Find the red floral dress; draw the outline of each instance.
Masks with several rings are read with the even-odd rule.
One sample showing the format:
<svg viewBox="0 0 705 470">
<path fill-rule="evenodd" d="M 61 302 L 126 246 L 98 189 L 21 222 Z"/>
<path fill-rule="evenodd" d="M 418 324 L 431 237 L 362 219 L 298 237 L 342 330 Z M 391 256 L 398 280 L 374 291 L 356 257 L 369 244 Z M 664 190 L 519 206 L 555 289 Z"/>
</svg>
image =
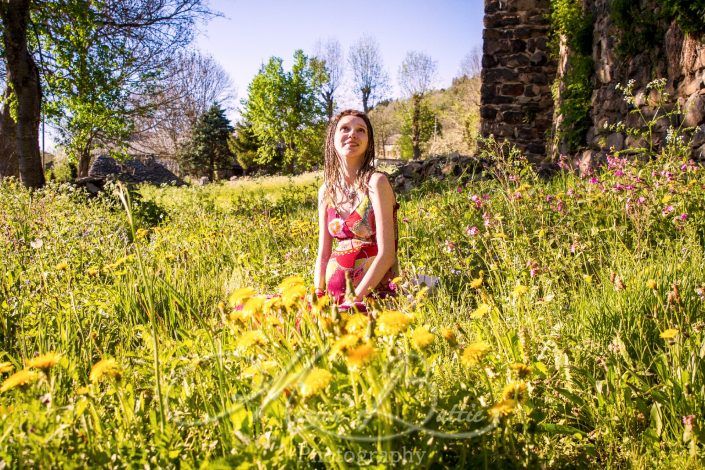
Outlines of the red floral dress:
<svg viewBox="0 0 705 470">
<path fill-rule="evenodd" d="M 346 219 L 342 218 L 334 207 L 328 206 L 327 211 L 327 227 L 330 234 L 336 241 L 331 257 L 328 262 L 325 276 L 327 289 L 327 293 L 339 303 L 343 302 L 346 292 L 346 272 L 350 275 L 353 285 L 357 286 L 362 279 L 374 260 L 378 252 L 376 237 L 375 215 L 369 198 L 366 194 Z M 379 283 L 369 295 L 381 298 L 393 294 L 397 287 L 391 282 L 398 274 L 399 270 L 396 254 L 398 244 L 397 215 L 398 203 L 395 203 L 393 211 L 395 247 L 395 262 Z"/>
</svg>

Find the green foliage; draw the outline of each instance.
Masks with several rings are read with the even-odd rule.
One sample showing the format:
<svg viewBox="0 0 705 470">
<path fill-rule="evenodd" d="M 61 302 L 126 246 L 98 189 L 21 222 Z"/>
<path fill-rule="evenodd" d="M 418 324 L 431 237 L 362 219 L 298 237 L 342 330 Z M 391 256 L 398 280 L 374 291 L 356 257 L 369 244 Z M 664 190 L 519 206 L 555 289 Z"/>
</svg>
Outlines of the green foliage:
<svg viewBox="0 0 705 470">
<path fill-rule="evenodd" d="M 665 15 L 676 20 L 681 28 L 684 32 L 699 35 L 705 34 L 705 0 L 660 0 L 661 5 L 663 6 Z"/>
<path fill-rule="evenodd" d="M 246 171 L 250 169 L 256 164 L 257 158 L 257 151 L 261 145 L 253 131 L 251 123 L 244 121 L 236 123 L 233 134 L 231 134 L 228 140 L 228 145 L 236 160 L 242 167 Z"/>
<path fill-rule="evenodd" d="M 46 171 L 46 177 L 47 181 L 54 181 L 61 183 L 73 181 L 77 176 L 77 169 L 75 163 L 67 159 L 63 159 L 57 162 L 55 161 L 52 167 Z"/>
<path fill-rule="evenodd" d="M 569 58 L 568 72 L 564 77 L 561 85 L 563 89 L 561 96 L 561 101 L 558 111 L 562 119 L 558 131 L 559 139 L 568 144 L 569 151 L 575 151 L 585 144 L 585 136 L 591 124 L 589 113 L 591 108 L 592 88 L 591 79 L 594 67 L 592 57 L 576 55 Z"/>
<path fill-rule="evenodd" d="M 655 0 L 656 8 L 648 4 L 644 8 L 644 2 L 636 2 L 628 0 L 611 0 L 610 7 L 611 18 L 620 32 L 619 40 L 617 46 L 617 52 L 624 57 L 641 53 L 652 50 L 662 44 L 664 36 L 672 21 L 676 21 L 683 31 L 690 34 L 701 35 L 705 32 L 705 0 Z"/>
<path fill-rule="evenodd" d="M 437 113 L 433 111 L 424 99 L 418 100 L 418 139 L 420 146 L 425 146 L 431 139 L 435 135 L 440 136 L 442 132 Z M 413 123 L 414 107 L 413 103 L 408 103 L 404 106 L 400 107 L 399 111 L 402 117 L 401 136 L 398 142 L 401 148 L 401 154 L 402 158 L 409 159 L 413 158 L 414 154 L 413 143 Z"/>
<path fill-rule="evenodd" d="M 591 55 L 592 51 L 592 45 L 593 27 L 594 19 L 592 15 L 583 8 L 583 3 L 579 0 L 551 0 L 551 11 L 550 15 L 552 32 L 554 47 L 558 46 L 557 42 L 560 36 L 565 37 L 567 45 L 572 52 L 579 55 Z"/>
<path fill-rule="evenodd" d="M 592 60 L 592 39 L 594 18 L 590 13 L 584 10 L 582 2 L 578 0 L 551 0 L 551 21 L 554 49 L 557 53 L 558 42 L 563 39 L 568 49 L 568 56 L 564 76 L 558 78 L 554 84 L 554 94 L 560 94 L 560 104 L 556 112 L 561 116 L 555 138 L 557 142 L 565 144 L 570 152 L 574 152 L 585 144 L 585 136 L 591 124 L 589 113 L 591 107 L 592 87 L 591 79 L 594 68 L 594 64 Z"/>
<path fill-rule="evenodd" d="M 617 53 L 623 57 L 631 56 L 654 48 L 662 43 L 667 25 L 663 21 L 659 21 L 663 16 L 663 10 L 660 11 L 642 7 L 640 3 L 628 0 L 612 0 L 610 4 L 610 16 L 615 25 L 620 30 L 620 34 L 616 49 Z"/>
<path fill-rule="evenodd" d="M 252 131 L 259 141 L 256 163 L 292 172 L 304 170 L 322 162 L 322 153 L 325 125 L 325 110 L 319 99 L 323 76 L 319 69 L 300 49 L 294 53 L 294 63 L 290 72 L 284 72 L 281 58 L 273 57 L 262 68 L 249 85 L 247 99 L 243 101 L 244 110 L 243 115 L 246 121 L 251 124 Z"/>
<path fill-rule="evenodd" d="M 208 176 L 213 182 L 217 170 L 227 170 L 232 168 L 233 160 L 233 154 L 229 145 L 229 139 L 233 129 L 222 107 L 218 103 L 214 103 L 197 121 L 192 132 L 191 138 L 185 144 L 180 153 L 180 160 L 185 169 L 192 174 Z"/>
<path fill-rule="evenodd" d="M 122 143 L 129 137 L 133 125 L 129 118 L 130 94 L 145 90 L 151 82 L 148 76 L 126 77 L 120 72 L 122 67 L 138 59 L 128 47 L 125 40 L 118 37 L 106 37 L 96 11 L 88 0 L 69 0 L 65 2 L 49 2 L 34 12 L 35 22 L 44 28 L 39 36 L 33 36 L 40 43 L 35 46 L 46 51 L 52 62 L 40 64 L 46 69 L 42 76 L 46 90 L 45 111 L 50 120 L 57 126 L 68 155 L 74 162 L 89 159 L 91 150 L 99 141 Z M 119 147 L 113 146 L 115 155 L 120 154 Z"/>
</svg>

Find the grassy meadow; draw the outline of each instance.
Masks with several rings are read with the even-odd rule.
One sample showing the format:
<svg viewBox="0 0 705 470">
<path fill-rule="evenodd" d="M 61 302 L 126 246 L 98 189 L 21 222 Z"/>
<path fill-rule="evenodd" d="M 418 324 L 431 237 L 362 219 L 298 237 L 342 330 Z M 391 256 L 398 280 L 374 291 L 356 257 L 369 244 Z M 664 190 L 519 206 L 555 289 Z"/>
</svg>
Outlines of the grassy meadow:
<svg viewBox="0 0 705 470">
<path fill-rule="evenodd" d="M 399 197 L 399 255 L 403 275 L 398 281 L 399 297 L 373 307 L 370 316 L 340 311 L 311 294 L 317 242 L 316 176 L 186 188 L 142 188 L 130 192 L 118 186 L 93 200 L 63 184 L 31 192 L 9 181 L 0 184 L 0 460 L 11 467 L 236 467 L 240 468 L 394 466 L 434 467 L 490 467 L 699 468 L 704 459 L 705 360 L 705 170 L 689 162 L 663 158 L 639 164 L 614 157 L 602 171 L 584 179 L 567 172 L 543 181 L 524 163 L 497 150 L 492 170 L 465 175 L 458 181 L 430 181 Z M 418 274 L 439 277 L 440 284 L 432 291 L 411 282 Z"/>
</svg>

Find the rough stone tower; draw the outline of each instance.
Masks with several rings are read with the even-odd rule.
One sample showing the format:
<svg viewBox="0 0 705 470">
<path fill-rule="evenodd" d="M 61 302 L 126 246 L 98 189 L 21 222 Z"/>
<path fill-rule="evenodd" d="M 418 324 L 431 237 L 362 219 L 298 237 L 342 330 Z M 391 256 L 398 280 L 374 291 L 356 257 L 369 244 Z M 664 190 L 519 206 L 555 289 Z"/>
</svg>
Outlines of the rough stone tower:
<svg viewBox="0 0 705 470">
<path fill-rule="evenodd" d="M 492 134 L 499 139 L 507 139 L 522 150 L 529 160 L 540 166 L 549 161 L 546 152 L 546 144 L 552 123 L 553 105 L 551 86 L 556 74 L 556 63 L 550 59 L 548 48 L 549 16 L 549 0 L 485 0 L 485 14 L 484 18 L 481 102 L 481 130 L 484 137 Z"/>
</svg>

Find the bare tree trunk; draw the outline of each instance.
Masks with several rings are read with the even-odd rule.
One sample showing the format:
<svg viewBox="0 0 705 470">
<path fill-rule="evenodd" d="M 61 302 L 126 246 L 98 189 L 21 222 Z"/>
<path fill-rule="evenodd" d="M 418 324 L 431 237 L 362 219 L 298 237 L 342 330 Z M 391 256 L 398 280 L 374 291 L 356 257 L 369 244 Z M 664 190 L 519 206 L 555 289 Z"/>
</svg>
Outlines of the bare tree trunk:
<svg viewBox="0 0 705 470">
<path fill-rule="evenodd" d="M 412 124 L 412 129 L 411 133 L 413 153 L 413 159 L 417 160 L 420 159 L 421 152 L 420 149 L 420 119 L 421 97 L 420 95 L 414 95 L 412 98 L 413 107 Z"/>
<path fill-rule="evenodd" d="M 324 98 L 327 116 L 328 117 L 328 121 L 332 120 L 334 112 L 334 97 L 332 93 L 326 93 Z"/>
<path fill-rule="evenodd" d="M 80 178 L 87 177 L 89 173 L 92 157 L 91 152 L 93 140 L 95 137 L 95 135 L 90 136 L 82 149 L 80 149 L 79 154 L 77 173 L 77 177 Z"/>
<path fill-rule="evenodd" d="M 363 112 L 367 114 L 370 110 L 369 103 L 369 99 L 371 92 L 371 90 L 367 88 L 363 88 L 361 91 L 362 92 L 362 96 Z"/>
<path fill-rule="evenodd" d="M 7 75 L 7 81 L 11 85 L 17 100 L 16 150 L 18 155 L 20 179 L 25 186 L 37 188 L 43 186 L 45 182 L 38 142 L 41 107 L 41 90 L 38 69 L 27 47 L 27 28 L 29 20 L 29 0 L 5 0 L 0 3 L 0 19 L 4 25 L 2 40 L 5 52 Z"/>
<path fill-rule="evenodd" d="M 77 173 L 78 178 L 82 178 L 88 176 L 91 161 L 90 146 L 81 151 L 79 158 Z"/>
<path fill-rule="evenodd" d="M 6 88 L 4 95 L 3 105 L 0 111 L 0 178 L 13 176 L 19 178 L 19 165 L 16 147 L 17 143 L 16 136 L 16 124 L 10 114 L 9 97 L 11 93 L 9 88 Z"/>
</svg>

